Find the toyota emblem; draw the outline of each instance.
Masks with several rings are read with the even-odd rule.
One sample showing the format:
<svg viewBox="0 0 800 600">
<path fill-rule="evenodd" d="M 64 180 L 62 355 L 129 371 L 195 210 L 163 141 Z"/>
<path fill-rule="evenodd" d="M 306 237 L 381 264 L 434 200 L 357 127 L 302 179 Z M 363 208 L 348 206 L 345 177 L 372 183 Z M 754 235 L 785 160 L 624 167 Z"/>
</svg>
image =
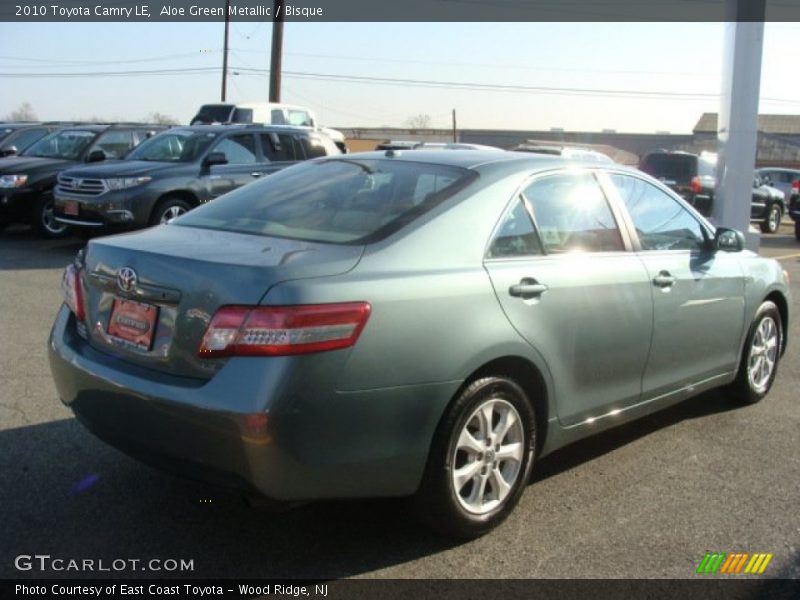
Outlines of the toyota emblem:
<svg viewBox="0 0 800 600">
<path fill-rule="evenodd" d="M 130 267 L 121 267 L 117 273 L 117 284 L 120 290 L 124 292 L 131 292 L 135 290 L 137 285 L 137 280 L 138 280 L 136 272 Z"/>
</svg>

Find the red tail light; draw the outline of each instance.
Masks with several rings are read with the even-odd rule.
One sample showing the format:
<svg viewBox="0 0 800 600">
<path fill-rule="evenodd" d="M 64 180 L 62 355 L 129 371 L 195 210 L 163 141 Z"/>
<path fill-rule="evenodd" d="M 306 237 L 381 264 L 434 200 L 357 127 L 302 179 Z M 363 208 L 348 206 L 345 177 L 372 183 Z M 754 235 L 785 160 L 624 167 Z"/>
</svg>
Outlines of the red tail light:
<svg viewBox="0 0 800 600">
<path fill-rule="evenodd" d="M 83 298 L 83 294 L 78 270 L 73 264 L 69 264 L 65 269 L 62 279 L 62 291 L 64 302 L 79 321 L 84 321 L 85 317 Z"/>
<path fill-rule="evenodd" d="M 690 184 L 690 188 L 693 193 L 697 194 L 702 191 L 702 187 L 700 179 L 698 176 L 694 176 L 691 180 Z"/>
<path fill-rule="evenodd" d="M 791 185 L 794 190 L 800 191 L 800 179 L 793 181 Z"/>
<path fill-rule="evenodd" d="M 285 306 L 225 306 L 217 311 L 206 331 L 197 354 L 202 358 L 211 358 L 225 356 L 274 356 L 313 353 L 349 347 L 355 344 L 368 319 L 371 308 L 367 302 Z"/>
</svg>

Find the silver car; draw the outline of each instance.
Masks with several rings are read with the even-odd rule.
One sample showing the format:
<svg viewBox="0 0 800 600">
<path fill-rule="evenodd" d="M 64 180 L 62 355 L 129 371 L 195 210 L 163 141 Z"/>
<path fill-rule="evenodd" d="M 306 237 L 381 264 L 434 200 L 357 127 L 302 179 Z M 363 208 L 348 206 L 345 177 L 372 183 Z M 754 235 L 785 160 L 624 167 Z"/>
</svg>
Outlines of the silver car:
<svg viewBox="0 0 800 600">
<path fill-rule="evenodd" d="M 252 495 L 285 502 L 368 496 L 409 496 L 418 514 L 440 532 L 464 538 L 481 535 L 503 521 L 522 495 L 537 459 L 571 442 L 723 385 L 732 402 L 756 403 L 769 392 L 785 347 L 789 305 L 787 277 L 777 263 L 744 250 L 741 233 L 712 226 L 675 194 L 646 174 L 612 164 L 571 162 L 560 157 L 518 153 L 391 150 L 309 161 L 234 191 L 167 224 L 137 233 L 93 240 L 63 275 L 65 302 L 57 315 L 49 343 L 50 364 L 60 398 L 87 428 L 112 445 L 155 465 L 239 488 Z"/>
</svg>

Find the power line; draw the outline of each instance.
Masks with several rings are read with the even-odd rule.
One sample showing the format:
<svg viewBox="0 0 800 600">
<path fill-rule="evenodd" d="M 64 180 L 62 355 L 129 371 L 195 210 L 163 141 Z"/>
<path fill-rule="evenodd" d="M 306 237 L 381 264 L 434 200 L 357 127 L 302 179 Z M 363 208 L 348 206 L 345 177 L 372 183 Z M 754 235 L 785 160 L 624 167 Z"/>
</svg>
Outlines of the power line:
<svg viewBox="0 0 800 600">
<path fill-rule="evenodd" d="M 716 99 L 720 97 L 717 93 L 653 91 L 601 88 L 575 88 L 510 84 L 486 84 L 474 82 L 442 81 L 337 74 L 291 71 L 284 71 L 283 76 L 293 78 L 366 84 L 421 87 L 439 89 L 456 89 L 472 91 L 484 91 L 586 96 L 623 97 L 627 98 L 693 100 Z M 180 69 L 160 69 L 129 71 L 111 71 L 40 73 L 0 73 L 0 77 L 11 78 L 37 78 L 118 77 L 209 73 L 218 72 L 220 67 L 195 67 Z M 246 74 L 268 75 L 270 70 L 247 67 L 231 67 L 231 70 Z M 781 98 L 763 98 L 761 100 L 791 104 L 800 104 L 800 100 Z"/>
</svg>

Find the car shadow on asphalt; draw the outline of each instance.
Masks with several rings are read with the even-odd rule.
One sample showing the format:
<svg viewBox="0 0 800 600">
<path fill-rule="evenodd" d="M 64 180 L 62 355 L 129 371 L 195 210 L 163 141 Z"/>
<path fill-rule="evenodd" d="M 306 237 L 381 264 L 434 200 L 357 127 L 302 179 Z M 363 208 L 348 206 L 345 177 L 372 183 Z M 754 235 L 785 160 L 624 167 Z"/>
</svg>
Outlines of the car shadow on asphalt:
<svg viewBox="0 0 800 600">
<path fill-rule="evenodd" d="M 94 438 L 73 418 L 0 431 L 0 504 L 3 508 L 3 534 L 0 538 L 0 578 L 87 577 L 301 578 L 330 579 L 368 573 L 435 554 L 456 545 L 431 534 L 410 517 L 406 504 L 400 500 L 363 500 L 318 502 L 278 513 L 248 507 L 238 493 L 170 476 L 133 460 Z M 184 572 L 57 572 L 17 571 L 13 561 L 18 554 L 38 554 L 67 558 L 101 558 L 108 564 L 116 558 L 193 560 L 193 570 Z"/>
<path fill-rule="evenodd" d="M 613 451 L 659 430 L 664 429 L 688 419 L 700 418 L 741 408 L 735 401 L 725 395 L 724 390 L 715 389 L 693 397 L 660 411 L 584 439 L 560 449 L 540 459 L 532 475 L 531 483 L 544 480 Z"/>
<path fill-rule="evenodd" d="M 134 577 L 341 578 L 367 573 L 380 576 L 380 570 L 442 552 L 458 544 L 431 534 L 412 518 L 404 501 L 391 499 L 318 502 L 278 513 L 249 508 L 238 493 L 172 477 L 133 460 L 98 441 L 72 418 L 0 431 L 0 504 L 4 509 L 5 532 L 0 541 L 0 577 L 117 576 Z M 581 441 L 545 457 L 537 467 L 534 480 L 546 479 L 675 423 L 736 408 L 722 394 L 710 392 L 659 413 Z M 13 566 L 15 555 L 45 553 L 66 558 L 162 558 L 193 560 L 194 569 L 188 572 L 50 573 L 16 571 Z M 436 575 L 422 572 L 419 577 Z"/>
</svg>

